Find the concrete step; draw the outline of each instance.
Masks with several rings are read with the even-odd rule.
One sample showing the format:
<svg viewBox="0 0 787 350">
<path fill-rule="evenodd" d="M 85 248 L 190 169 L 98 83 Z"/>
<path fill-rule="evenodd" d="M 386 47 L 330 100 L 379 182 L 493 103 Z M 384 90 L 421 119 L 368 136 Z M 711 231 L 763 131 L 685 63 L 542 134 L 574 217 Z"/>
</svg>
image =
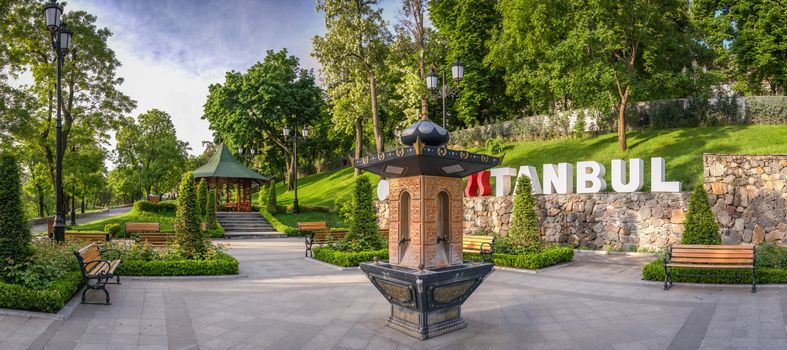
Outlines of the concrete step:
<svg viewBox="0 0 787 350">
<path fill-rule="evenodd" d="M 228 239 L 268 239 L 283 238 L 287 238 L 287 234 L 276 232 L 227 232 L 225 231 L 224 237 Z"/>
<path fill-rule="evenodd" d="M 272 232 L 276 232 L 276 230 L 271 227 L 248 227 L 244 228 L 236 227 L 229 228 L 227 227 L 223 227 L 225 228 L 225 232 L 229 231 L 236 232 L 265 232 L 269 231 Z"/>
<path fill-rule="evenodd" d="M 236 219 L 219 219 L 220 222 L 227 223 L 267 223 L 267 221 L 263 219 L 240 220 Z"/>
<path fill-rule="evenodd" d="M 221 226 L 225 228 L 225 230 L 242 229 L 262 229 L 269 230 L 267 229 L 273 230 L 273 226 L 268 224 L 262 225 L 226 225 L 222 224 Z"/>
</svg>

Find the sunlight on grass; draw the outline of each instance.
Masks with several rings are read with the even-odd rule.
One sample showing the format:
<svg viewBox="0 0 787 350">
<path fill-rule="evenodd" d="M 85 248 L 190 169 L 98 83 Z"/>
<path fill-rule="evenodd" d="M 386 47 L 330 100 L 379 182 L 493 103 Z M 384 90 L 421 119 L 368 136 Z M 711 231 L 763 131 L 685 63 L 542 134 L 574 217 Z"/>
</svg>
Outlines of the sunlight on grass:
<svg viewBox="0 0 787 350">
<path fill-rule="evenodd" d="M 175 212 L 149 213 L 151 212 L 140 212 L 134 209 L 124 214 L 74 226 L 68 226 L 66 229 L 70 231 L 104 231 L 104 227 L 108 224 L 119 224 L 122 226 L 128 222 L 156 222 L 160 223 L 161 232 L 173 232 L 173 224 L 175 220 Z"/>
</svg>

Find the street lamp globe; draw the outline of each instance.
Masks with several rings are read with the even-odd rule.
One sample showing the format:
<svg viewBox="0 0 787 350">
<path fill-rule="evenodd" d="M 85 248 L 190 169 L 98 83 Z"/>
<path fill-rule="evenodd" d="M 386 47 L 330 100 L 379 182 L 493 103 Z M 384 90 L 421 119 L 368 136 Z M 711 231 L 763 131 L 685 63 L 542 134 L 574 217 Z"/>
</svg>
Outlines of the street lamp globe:
<svg viewBox="0 0 787 350">
<path fill-rule="evenodd" d="M 302 134 L 303 138 L 307 138 L 309 133 L 309 129 L 308 126 L 306 126 L 301 129 Z"/>
<path fill-rule="evenodd" d="M 60 47 L 63 52 L 68 52 L 70 48 L 70 41 L 72 36 L 72 32 L 67 28 L 65 24 L 61 23 L 60 30 L 59 28 L 59 33 Z"/>
<path fill-rule="evenodd" d="M 283 134 L 285 137 L 289 137 L 291 129 L 290 131 L 290 129 L 286 124 L 285 127 L 283 129 Z"/>
<path fill-rule="evenodd" d="M 458 57 L 455 62 L 451 65 L 451 70 L 453 79 L 456 81 L 460 81 L 463 77 L 464 71 L 464 67 L 460 61 Z"/>
<path fill-rule="evenodd" d="M 61 23 L 61 17 L 63 12 L 63 8 L 55 0 L 51 0 L 43 10 L 45 18 L 46 25 L 51 34 L 57 30 Z"/>
<path fill-rule="evenodd" d="M 429 74 L 426 78 L 426 84 L 428 89 L 435 89 L 437 86 L 438 79 L 434 71 L 434 68 L 431 68 Z"/>
</svg>

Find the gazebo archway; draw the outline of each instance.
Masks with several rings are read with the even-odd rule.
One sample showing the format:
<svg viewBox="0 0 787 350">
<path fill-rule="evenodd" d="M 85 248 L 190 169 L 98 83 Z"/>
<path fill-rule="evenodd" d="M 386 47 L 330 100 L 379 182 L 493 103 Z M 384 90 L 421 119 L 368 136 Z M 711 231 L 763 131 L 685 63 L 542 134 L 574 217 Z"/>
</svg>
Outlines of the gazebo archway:
<svg viewBox="0 0 787 350">
<path fill-rule="evenodd" d="M 193 171 L 195 181 L 205 178 L 209 188 L 216 191 L 218 207 L 219 211 L 251 212 L 252 206 L 251 198 L 255 186 L 258 187 L 262 183 L 269 182 L 269 178 L 259 174 L 238 162 L 225 145 L 221 144 L 216 152 L 206 164 Z"/>
</svg>

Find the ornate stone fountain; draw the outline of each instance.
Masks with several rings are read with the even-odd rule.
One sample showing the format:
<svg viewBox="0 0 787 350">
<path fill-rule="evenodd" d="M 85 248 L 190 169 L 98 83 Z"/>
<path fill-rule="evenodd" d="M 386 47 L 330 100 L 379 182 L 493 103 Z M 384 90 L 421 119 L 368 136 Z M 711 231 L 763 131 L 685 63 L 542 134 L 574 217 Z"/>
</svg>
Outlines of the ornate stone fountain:
<svg viewBox="0 0 787 350">
<path fill-rule="evenodd" d="M 463 227 L 463 177 L 499 165 L 500 158 L 445 148 L 449 136 L 448 131 L 424 118 L 402 132 L 401 139 L 405 147 L 355 160 L 355 167 L 372 172 L 390 179 L 389 210 L 389 262 L 377 261 L 360 264 L 361 269 L 391 304 L 391 313 L 386 325 L 423 340 L 467 327 L 461 316 L 461 306 L 492 270 L 493 265 L 488 263 L 464 262 L 462 249 Z"/>
</svg>

